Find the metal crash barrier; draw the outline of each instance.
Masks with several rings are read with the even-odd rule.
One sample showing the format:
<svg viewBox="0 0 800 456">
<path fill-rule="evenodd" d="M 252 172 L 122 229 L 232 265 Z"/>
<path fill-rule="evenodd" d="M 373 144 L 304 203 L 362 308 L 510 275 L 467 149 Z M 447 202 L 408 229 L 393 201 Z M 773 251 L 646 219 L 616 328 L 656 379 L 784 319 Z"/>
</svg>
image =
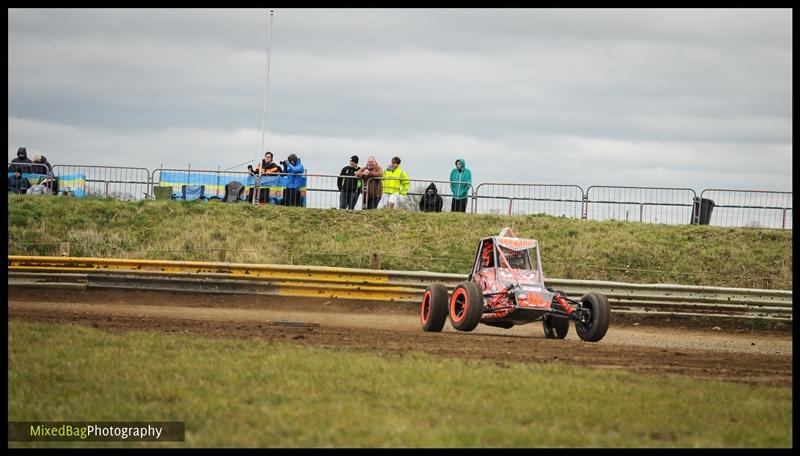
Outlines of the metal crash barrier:
<svg viewBox="0 0 800 456">
<path fill-rule="evenodd" d="M 443 283 L 451 290 L 461 281 L 466 280 L 466 275 L 408 271 L 386 271 L 330 267 L 145 260 L 28 256 L 8 256 L 8 287 L 138 290 L 288 296 L 406 302 L 419 302 L 426 287 L 435 282 Z M 561 279 L 548 279 L 546 285 L 577 298 L 590 291 L 603 293 L 608 297 L 613 313 L 625 313 L 759 319 L 792 321 L 792 291 L 661 284 L 635 284 L 600 281 Z"/>
</svg>

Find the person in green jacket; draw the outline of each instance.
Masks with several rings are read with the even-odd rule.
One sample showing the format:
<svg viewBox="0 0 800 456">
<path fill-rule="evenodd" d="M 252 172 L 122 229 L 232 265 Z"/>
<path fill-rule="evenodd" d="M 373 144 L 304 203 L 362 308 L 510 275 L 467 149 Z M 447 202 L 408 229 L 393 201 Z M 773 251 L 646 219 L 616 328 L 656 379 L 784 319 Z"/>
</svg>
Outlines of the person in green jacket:
<svg viewBox="0 0 800 456">
<path fill-rule="evenodd" d="M 471 176 L 471 172 L 466 166 L 466 161 L 462 158 L 458 158 L 455 162 L 455 167 L 450 174 L 450 185 L 452 196 L 451 212 L 466 212 L 469 191 L 472 180 Z"/>
<path fill-rule="evenodd" d="M 400 168 L 401 159 L 395 155 L 385 170 L 383 178 L 383 195 L 378 207 L 395 208 L 399 207 L 401 199 L 407 195 L 410 184 L 408 174 Z"/>
</svg>

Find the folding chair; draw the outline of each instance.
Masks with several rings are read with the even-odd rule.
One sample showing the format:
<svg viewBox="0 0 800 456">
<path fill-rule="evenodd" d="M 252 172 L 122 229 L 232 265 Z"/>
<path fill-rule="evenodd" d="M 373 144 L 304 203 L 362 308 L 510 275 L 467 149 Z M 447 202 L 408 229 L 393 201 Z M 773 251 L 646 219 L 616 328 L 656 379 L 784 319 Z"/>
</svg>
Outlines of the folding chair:
<svg viewBox="0 0 800 456">
<path fill-rule="evenodd" d="M 232 181 L 225 185 L 225 196 L 223 202 L 230 203 L 235 203 L 239 201 L 244 190 L 244 185 L 237 181 Z"/>
<path fill-rule="evenodd" d="M 181 188 L 182 197 L 181 199 L 185 201 L 190 201 L 200 199 L 205 199 L 205 185 L 187 185 L 183 184 Z"/>
<path fill-rule="evenodd" d="M 154 186 L 153 188 L 154 196 L 156 200 L 166 200 L 171 199 L 173 192 L 173 188 L 170 186 Z"/>
</svg>

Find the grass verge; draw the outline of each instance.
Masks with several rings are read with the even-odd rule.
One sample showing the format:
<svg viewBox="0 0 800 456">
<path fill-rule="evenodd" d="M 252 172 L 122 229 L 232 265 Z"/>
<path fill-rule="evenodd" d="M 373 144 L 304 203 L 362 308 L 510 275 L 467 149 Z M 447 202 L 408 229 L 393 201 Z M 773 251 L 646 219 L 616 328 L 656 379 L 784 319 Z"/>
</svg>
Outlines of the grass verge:
<svg viewBox="0 0 800 456">
<path fill-rule="evenodd" d="M 213 339 L 148 332 L 110 333 L 87 327 L 10 321 L 8 325 L 8 421 L 133 421 L 138 420 L 185 421 L 186 441 L 178 446 L 208 447 L 787 447 L 792 445 L 792 393 L 790 388 L 759 387 L 675 376 L 640 375 L 621 371 L 563 366 L 448 359 L 416 353 L 395 356 L 313 348 L 295 344 L 273 344 L 258 340 Z M 106 443 L 58 443 L 34 444 L 38 446 L 112 446 Z M 11 442 L 8 446 L 35 446 Z M 117 443 L 113 446 L 134 446 L 130 443 Z"/>
<path fill-rule="evenodd" d="M 614 221 L 588 221 L 543 215 L 509 216 L 453 213 L 417 213 L 385 210 L 353 211 L 199 202 L 155 201 L 126 202 L 104 199 L 45 198 L 32 196 L 8 195 L 9 255 L 60 255 L 60 243 L 69 242 L 71 256 L 319 265 L 370 268 L 374 254 L 379 254 L 381 269 L 467 273 L 472 265 L 479 238 L 496 234 L 505 226 L 512 226 L 518 236 L 535 238 L 540 242 L 545 275 L 552 278 L 778 289 L 792 289 L 792 230 L 659 225 Z"/>
</svg>

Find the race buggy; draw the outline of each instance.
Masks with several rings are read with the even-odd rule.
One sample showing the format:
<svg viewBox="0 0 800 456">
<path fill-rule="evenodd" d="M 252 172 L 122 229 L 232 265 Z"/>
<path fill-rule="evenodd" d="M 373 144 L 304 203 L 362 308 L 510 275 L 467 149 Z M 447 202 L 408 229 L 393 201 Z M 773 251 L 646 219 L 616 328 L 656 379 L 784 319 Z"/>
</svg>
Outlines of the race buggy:
<svg viewBox="0 0 800 456">
<path fill-rule="evenodd" d="M 504 228 L 499 235 L 485 238 L 480 240 L 473 268 L 467 279 L 457 285 L 449 299 L 446 285 L 439 283 L 433 284 L 426 289 L 421 304 L 421 326 L 424 331 L 438 332 L 442 330 L 448 316 L 452 326 L 458 331 L 472 331 L 479 323 L 502 328 L 542 321 L 546 338 L 562 339 L 567 336 L 570 321 L 574 321 L 577 334 L 584 341 L 597 342 L 605 336 L 610 322 L 610 308 L 606 296 L 592 292 L 587 293 L 578 301 L 569 298 L 562 292 L 545 287 L 538 244 L 537 240 L 517 238 L 509 228 Z"/>
</svg>

